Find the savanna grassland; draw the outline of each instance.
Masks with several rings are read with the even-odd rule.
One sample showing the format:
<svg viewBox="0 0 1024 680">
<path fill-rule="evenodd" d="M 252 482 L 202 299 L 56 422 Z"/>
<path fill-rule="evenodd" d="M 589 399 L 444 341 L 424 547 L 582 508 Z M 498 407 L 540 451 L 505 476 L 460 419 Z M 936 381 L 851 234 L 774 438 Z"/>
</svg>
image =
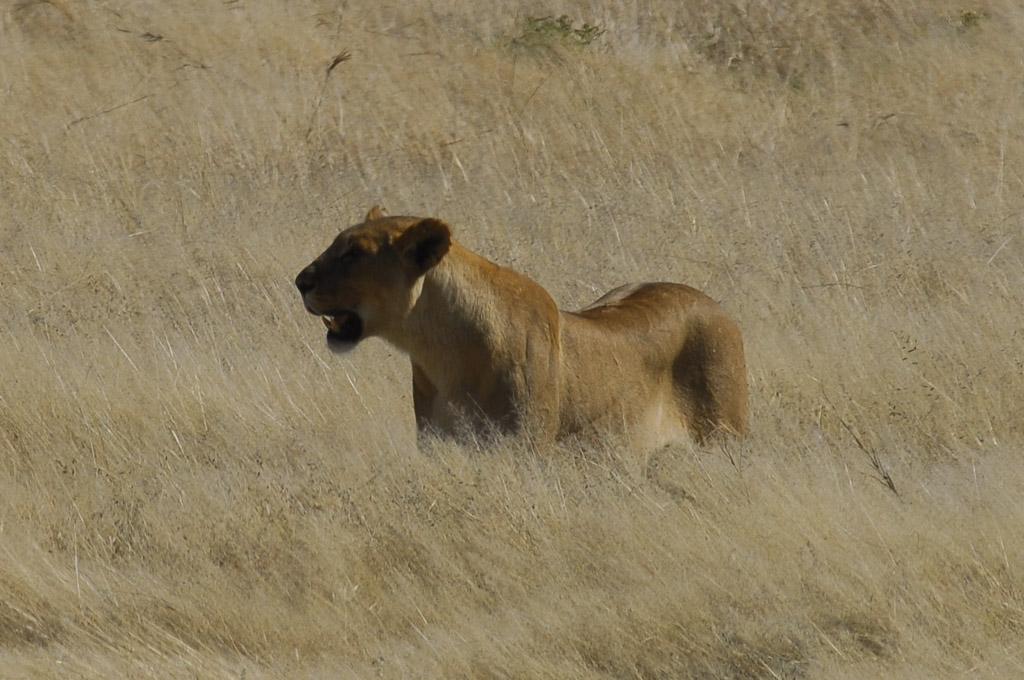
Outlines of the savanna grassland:
<svg viewBox="0 0 1024 680">
<path fill-rule="evenodd" d="M 1011 0 L 528 2 L 30 0 L 0 4 L 0 678 L 1004 678 L 1024 676 L 1024 8 Z M 734 315 L 746 335 L 752 432 L 743 442 L 636 452 L 617 445 L 526 447 L 511 441 L 415 446 L 408 361 L 382 342 L 369 340 L 346 358 L 328 354 L 319 321 L 304 312 L 291 281 L 302 266 L 376 202 L 393 212 L 443 217 L 463 244 L 538 279 L 564 307 L 580 307 L 627 280 L 678 280 L 704 289 Z"/>
</svg>

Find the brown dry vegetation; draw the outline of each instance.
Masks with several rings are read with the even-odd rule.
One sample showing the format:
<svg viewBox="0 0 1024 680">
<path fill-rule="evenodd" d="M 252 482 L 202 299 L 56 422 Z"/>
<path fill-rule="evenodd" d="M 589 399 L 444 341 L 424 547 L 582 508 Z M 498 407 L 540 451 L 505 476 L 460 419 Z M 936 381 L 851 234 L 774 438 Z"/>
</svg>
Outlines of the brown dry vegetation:
<svg viewBox="0 0 1024 680">
<path fill-rule="evenodd" d="M 1024 672 L 1024 473 L 1020 464 L 1024 386 L 1024 9 L 1009 0 L 868 0 L 580 2 L 196 2 L 32 0 L 0 4 L 0 542 L 0 677 L 293 678 L 307 677 L 730 678 L 1016 677 Z M 415 448 L 407 362 L 376 340 L 344 359 L 325 352 L 320 324 L 302 311 L 290 279 L 315 253 L 377 201 L 395 212 L 444 217 L 464 244 L 535 277 L 566 307 L 581 306 L 622 281 L 669 279 L 700 286 L 732 312 L 745 332 L 752 392 L 752 436 L 728 447 L 680 446 L 652 453 L 568 446 L 529 451 L 513 443 Z M 553 33 L 523 37 L 530 17 L 565 14 L 606 30 L 587 46 Z"/>
</svg>

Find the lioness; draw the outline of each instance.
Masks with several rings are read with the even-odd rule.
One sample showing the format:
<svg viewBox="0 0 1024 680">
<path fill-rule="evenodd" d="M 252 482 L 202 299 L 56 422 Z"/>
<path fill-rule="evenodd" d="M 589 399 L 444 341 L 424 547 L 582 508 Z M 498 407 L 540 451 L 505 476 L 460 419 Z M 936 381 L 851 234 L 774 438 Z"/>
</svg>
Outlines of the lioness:
<svg viewBox="0 0 1024 680">
<path fill-rule="evenodd" d="M 298 274 L 295 283 L 309 312 L 322 317 L 330 350 L 345 353 L 366 337 L 380 336 L 411 357 L 414 407 L 418 430 L 456 435 L 466 426 L 480 433 L 493 430 L 522 434 L 544 442 L 562 436 L 608 432 L 624 435 L 640 448 L 659 446 L 690 432 L 700 441 L 717 433 L 744 434 L 747 422 L 746 370 L 740 330 L 718 304 L 695 288 L 673 283 L 643 283 L 619 287 L 579 312 L 560 311 L 548 293 L 532 279 L 478 256 L 456 243 L 447 224 L 434 218 L 392 217 L 375 206 L 362 223 L 342 231 L 325 251 Z"/>
</svg>

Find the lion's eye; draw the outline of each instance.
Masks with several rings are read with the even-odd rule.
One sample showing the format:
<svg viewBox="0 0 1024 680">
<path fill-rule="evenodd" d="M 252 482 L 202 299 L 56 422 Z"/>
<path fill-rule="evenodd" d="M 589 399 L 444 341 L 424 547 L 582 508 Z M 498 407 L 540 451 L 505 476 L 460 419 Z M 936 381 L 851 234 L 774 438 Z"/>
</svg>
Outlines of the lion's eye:
<svg viewBox="0 0 1024 680">
<path fill-rule="evenodd" d="M 350 264 L 362 256 L 363 252 L 362 250 L 356 247 L 351 247 L 346 252 L 341 255 L 340 260 L 341 264 Z"/>
</svg>

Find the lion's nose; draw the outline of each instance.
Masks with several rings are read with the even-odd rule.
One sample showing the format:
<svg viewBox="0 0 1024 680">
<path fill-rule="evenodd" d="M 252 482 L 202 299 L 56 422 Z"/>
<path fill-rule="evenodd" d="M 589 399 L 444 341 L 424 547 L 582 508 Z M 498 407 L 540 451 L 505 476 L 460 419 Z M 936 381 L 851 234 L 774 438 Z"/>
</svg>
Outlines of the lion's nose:
<svg viewBox="0 0 1024 680">
<path fill-rule="evenodd" d="M 315 285 L 315 265 L 311 264 L 299 273 L 295 280 L 295 284 L 300 293 L 304 295 L 313 289 Z"/>
</svg>

